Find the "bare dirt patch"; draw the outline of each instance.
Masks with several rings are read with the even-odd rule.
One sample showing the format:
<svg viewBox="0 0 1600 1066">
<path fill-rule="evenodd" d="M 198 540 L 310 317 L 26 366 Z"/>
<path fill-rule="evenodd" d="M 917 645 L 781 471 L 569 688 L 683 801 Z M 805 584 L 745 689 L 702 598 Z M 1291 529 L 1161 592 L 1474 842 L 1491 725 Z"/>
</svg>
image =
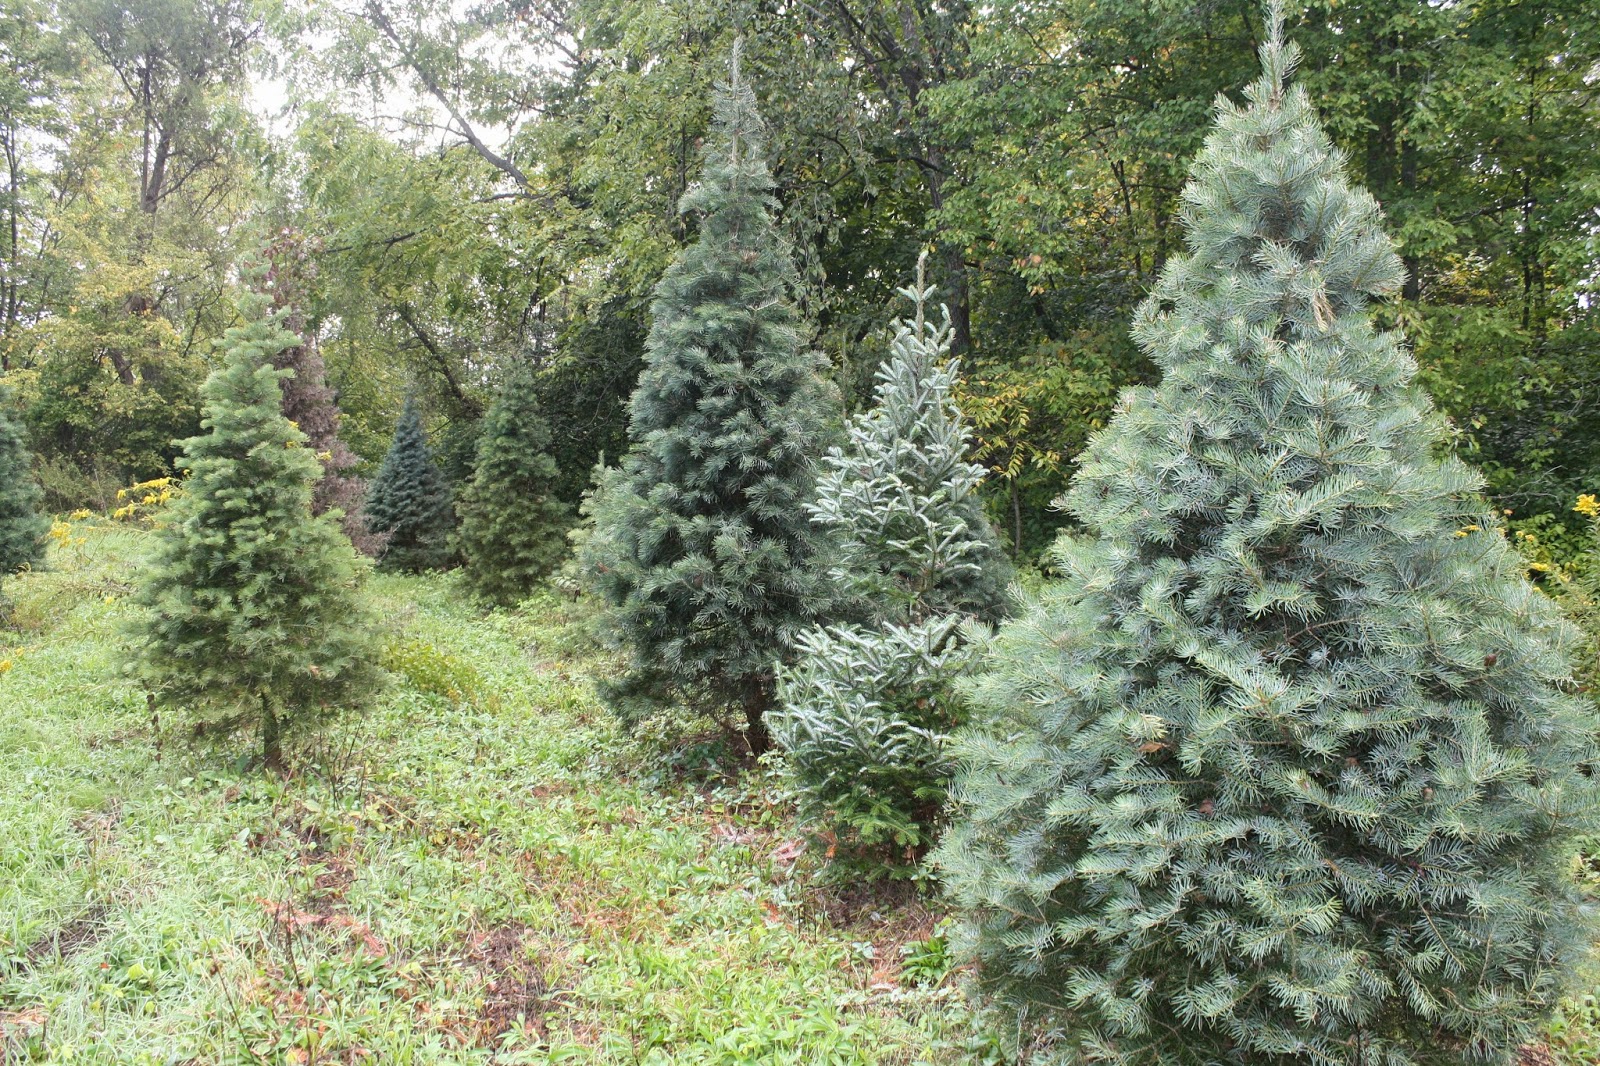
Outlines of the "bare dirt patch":
<svg viewBox="0 0 1600 1066">
<path fill-rule="evenodd" d="M 30 967 L 50 958 L 66 961 L 90 948 L 104 935 L 106 928 L 104 920 L 109 908 L 104 903 L 96 903 L 87 911 L 34 941 L 23 955 Z"/>
<path fill-rule="evenodd" d="M 477 1041 L 481 1046 L 494 1046 L 502 1035 L 514 1029 L 522 1028 L 534 1032 L 541 1039 L 548 1038 L 550 1017 L 559 1005 L 559 990 L 549 987 L 546 969 L 539 966 L 530 945 L 529 930 L 523 923 L 513 921 L 495 926 L 471 937 L 464 960 L 486 978 L 484 1000 L 475 1025 Z"/>
</svg>

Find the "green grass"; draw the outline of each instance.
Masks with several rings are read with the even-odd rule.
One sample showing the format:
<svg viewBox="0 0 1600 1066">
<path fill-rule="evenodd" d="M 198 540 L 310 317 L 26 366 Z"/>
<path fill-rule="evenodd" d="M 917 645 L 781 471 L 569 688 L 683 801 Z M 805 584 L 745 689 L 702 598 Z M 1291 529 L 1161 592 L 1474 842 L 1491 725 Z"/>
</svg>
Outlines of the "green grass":
<svg viewBox="0 0 1600 1066">
<path fill-rule="evenodd" d="M 573 606 L 552 599 L 520 612 L 484 616 L 463 605 L 449 577 L 376 578 L 394 684 L 373 714 L 340 723 L 299 750 L 295 776 L 275 781 L 237 761 L 239 751 L 192 747 L 180 722 L 153 722 L 141 694 L 119 677 L 116 635 L 144 533 L 87 521 L 54 547 L 51 568 L 7 581 L 14 626 L 0 637 L 0 879 L 0 1062 L 149 1063 L 948 1063 L 998 1061 L 974 1028 L 947 973 L 934 909 L 914 898 L 829 893 L 798 869 L 793 825 L 752 774 L 675 776 L 621 742 L 592 698 L 589 678 L 600 667 Z"/>
<path fill-rule="evenodd" d="M 465 606 L 450 577 L 375 578 L 393 684 L 373 714 L 341 721 L 299 749 L 291 779 L 268 778 L 239 759 L 254 742 L 226 749 L 193 748 L 180 721 L 153 721 L 142 695 L 119 677 L 117 635 L 145 532 L 91 521 L 58 528 L 49 569 L 7 580 L 12 627 L 0 630 L 0 1063 L 414 1063 L 955 1064 L 1005 1061 L 975 1026 L 955 986 L 936 907 L 903 892 L 822 889 L 810 875 L 790 817 L 753 772 L 679 774 L 619 739 L 591 695 L 591 679 L 607 665 L 586 639 L 581 609 L 555 598 L 487 617 Z M 1530 1061 L 1570 1066 L 1600 1062 L 1600 981 L 1566 1004 L 1550 1026 L 1550 1056 Z"/>
</svg>

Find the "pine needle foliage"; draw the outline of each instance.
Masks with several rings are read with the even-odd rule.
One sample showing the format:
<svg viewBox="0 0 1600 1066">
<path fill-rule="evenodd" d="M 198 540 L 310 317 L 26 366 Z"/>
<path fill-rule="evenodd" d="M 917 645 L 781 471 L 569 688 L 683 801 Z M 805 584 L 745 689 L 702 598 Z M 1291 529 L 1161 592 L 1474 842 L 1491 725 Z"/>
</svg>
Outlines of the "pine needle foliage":
<svg viewBox="0 0 1600 1066">
<path fill-rule="evenodd" d="M 11 416 L 8 391 L 0 387 L 0 583 L 9 575 L 43 561 L 50 521 L 40 510 L 43 494 L 33 474 L 32 459 L 19 427 Z"/>
<path fill-rule="evenodd" d="M 938 828 L 950 770 L 946 739 L 964 716 L 952 683 L 972 668 L 975 651 L 960 629 L 964 618 L 996 621 L 1005 613 L 1011 566 L 1000 550 L 976 492 L 984 471 L 967 459 L 969 433 L 951 396 L 956 380 L 948 312 L 936 323 L 926 313 L 934 291 L 924 283 L 920 261 L 917 282 L 901 292 L 916 308 L 912 320 L 896 322 L 889 356 L 879 369 L 875 405 L 849 422 L 846 445 L 830 449 L 818 479 L 817 498 L 807 509 L 826 532 L 840 606 L 863 621 L 802 632 L 797 663 L 780 672 L 779 703 L 771 722 L 798 800 L 799 815 L 841 868 L 870 874 L 911 875 Z"/>
<path fill-rule="evenodd" d="M 1564 691 L 1571 631 L 1531 586 L 1479 494 L 1479 477 L 1453 457 L 1398 336 L 1374 329 L 1367 301 L 1397 290 L 1403 273 L 1372 197 L 1349 186 L 1307 95 L 1289 82 L 1296 58 L 1274 14 L 1260 77 L 1240 107 L 1225 100 L 1182 197 L 1188 251 L 1170 261 L 1137 317 L 1133 336 L 1164 373 L 1158 387 L 1132 390 L 1088 449 L 1065 504 L 1084 529 L 1057 546 L 1061 579 L 1001 632 L 993 662 L 972 686 L 974 730 L 959 742 L 958 820 L 936 851 L 985 992 L 1020 1028 L 1054 1031 L 1054 1061 L 1126 1064 L 1450 1064 L 1511 1061 L 1557 993 L 1570 953 L 1585 941 L 1562 858 L 1574 834 L 1596 823 L 1595 710 Z"/>
<path fill-rule="evenodd" d="M 434 460 L 428 443 L 415 395 L 407 395 L 390 447 L 369 486 L 364 511 L 369 532 L 385 538 L 378 564 L 381 570 L 413 572 L 450 567 L 455 558 L 451 543 L 454 520 L 451 489 Z"/>
<path fill-rule="evenodd" d="M 763 717 L 772 699 L 774 662 L 791 657 L 794 636 L 825 610 L 826 578 L 814 556 L 814 531 L 804 508 L 813 488 L 812 459 L 823 451 L 833 406 L 822 357 L 804 346 L 805 329 L 791 297 L 798 283 L 789 248 L 773 225 L 772 179 L 763 156 L 764 130 L 751 89 L 740 77 L 736 52 L 729 81 L 717 87 L 701 179 L 682 199 L 680 209 L 701 218 L 697 237 L 670 266 L 656 288 L 643 370 L 630 407 L 630 451 L 596 496 L 596 546 L 605 545 L 607 557 L 595 559 L 595 584 L 609 605 L 609 626 L 631 657 L 627 675 L 607 688 L 607 701 L 626 724 L 680 701 L 714 718 L 741 711 L 748 740 L 755 751 L 768 746 Z"/>
<path fill-rule="evenodd" d="M 360 590 L 367 569 L 331 515 L 313 517 L 311 500 L 321 464 L 304 445 L 306 437 L 281 414 L 280 372 L 270 360 L 296 337 L 282 328 L 261 293 L 243 297 L 244 323 L 229 329 L 220 343 L 228 350 L 224 363 L 202 386 L 204 434 L 182 442 L 187 479 L 155 535 L 155 548 L 135 601 L 144 609 L 133 626 L 134 656 L 129 667 L 160 703 L 192 715 L 200 732 L 227 733 L 253 722 L 260 730 L 263 760 L 272 768 L 282 767 L 282 736 L 339 709 L 360 705 L 376 690 L 381 674 L 374 665 L 373 624 Z"/>
<path fill-rule="evenodd" d="M 832 575 L 868 616 L 886 621 L 914 623 L 936 615 L 958 613 L 996 622 L 1006 613 L 1012 568 L 1000 548 L 977 492 L 984 470 L 969 459 L 970 431 L 952 397 L 959 371 L 950 353 L 952 331 L 948 310 L 941 307 L 942 321 L 931 321 L 926 312 L 935 292 L 923 279 L 924 258 L 918 265 L 916 284 L 899 292 L 914 305 L 914 318 L 895 322 L 890 355 L 878 369 L 874 406 L 850 421 L 846 445 L 833 447 L 823 461 L 814 501 L 807 506 L 815 522 L 827 532 Z"/>
<path fill-rule="evenodd" d="M 536 398 L 532 368 L 523 361 L 511 367 L 481 424 L 474 476 L 457 503 L 460 524 L 458 545 L 464 562 L 463 578 L 469 591 L 481 601 L 507 606 L 524 600 L 567 554 L 566 531 L 571 523 L 568 508 L 550 494 L 560 472 L 549 453 L 550 431 Z"/>
</svg>

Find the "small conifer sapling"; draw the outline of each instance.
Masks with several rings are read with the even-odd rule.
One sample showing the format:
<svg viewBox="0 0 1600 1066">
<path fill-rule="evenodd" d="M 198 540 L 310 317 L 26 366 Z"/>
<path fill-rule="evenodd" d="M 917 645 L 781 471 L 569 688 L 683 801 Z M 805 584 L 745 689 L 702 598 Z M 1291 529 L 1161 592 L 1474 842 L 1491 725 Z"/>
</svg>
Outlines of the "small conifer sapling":
<svg viewBox="0 0 1600 1066">
<path fill-rule="evenodd" d="M 934 291 L 924 283 L 920 261 L 916 285 L 901 291 L 915 306 L 913 319 L 896 323 L 890 355 L 879 369 L 875 405 L 849 422 L 846 443 L 825 456 L 811 513 L 824 532 L 844 624 L 809 629 L 800 634 L 798 661 L 781 672 L 773 730 L 798 797 L 800 816 L 840 865 L 870 873 L 910 874 L 937 830 L 946 795 L 948 735 L 964 718 L 954 683 L 975 664 L 975 648 L 962 627 L 967 620 L 998 621 L 1007 609 L 1010 572 L 977 494 L 983 469 L 968 459 L 969 432 L 951 396 L 958 372 L 950 353 L 950 316 L 932 322 L 925 311 Z"/>
<path fill-rule="evenodd" d="M 567 553 L 566 531 L 570 523 L 569 509 L 550 494 L 559 473 L 554 459 L 549 455 L 550 429 L 538 406 L 532 369 L 525 361 L 511 367 L 481 424 L 474 475 L 457 504 L 460 523 L 458 546 L 463 559 L 465 584 L 476 597 L 493 604 L 510 605 L 525 599 L 557 566 Z"/>
<path fill-rule="evenodd" d="M 160 703 L 189 713 L 202 732 L 227 733 L 250 723 L 258 728 L 266 766 L 283 767 L 283 736 L 340 709 L 359 706 L 376 690 L 381 674 L 374 665 L 373 622 L 361 593 L 365 566 L 331 515 L 312 516 L 312 491 L 322 467 L 304 445 L 306 438 L 281 413 L 280 371 L 271 366 L 272 357 L 297 338 L 280 327 L 261 293 L 242 297 L 243 322 L 225 332 L 226 361 L 202 386 L 204 434 L 183 442 L 184 487 L 155 533 L 155 548 L 135 601 L 143 608 L 134 625 L 131 669 Z"/>
</svg>

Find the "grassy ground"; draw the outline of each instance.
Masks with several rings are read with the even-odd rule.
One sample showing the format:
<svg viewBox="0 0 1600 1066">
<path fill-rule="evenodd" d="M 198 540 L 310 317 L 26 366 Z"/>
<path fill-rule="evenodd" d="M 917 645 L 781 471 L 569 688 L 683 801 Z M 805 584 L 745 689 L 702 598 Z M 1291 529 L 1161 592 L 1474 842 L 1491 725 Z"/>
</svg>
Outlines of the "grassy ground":
<svg viewBox="0 0 1600 1066">
<path fill-rule="evenodd" d="M 233 761 L 236 752 L 195 750 L 176 723 L 153 722 L 141 695 L 118 677 L 116 634 L 144 533 L 87 521 L 57 531 L 50 569 L 6 582 L 15 605 L 10 629 L 0 629 L 0 1063 L 719 1063 L 1000 1063 L 1001 1055 L 976 1032 L 948 973 L 937 911 L 911 894 L 818 888 L 788 818 L 751 773 L 682 775 L 621 743 L 592 699 L 588 679 L 602 666 L 573 607 L 553 599 L 517 614 L 482 615 L 462 605 L 448 578 L 377 578 L 393 686 L 374 714 L 341 723 L 298 754 L 299 773 L 280 782 Z M 1531 1063 L 1561 1066 L 1600 1063 L 1600 1011 L 1592 994 L 1567 1004 Z"/>
<path fill-rule="evenodd" d="M 680 777 L 653 767 L 619 742 L 589 694 L 590 651 L 566 605 L 487 618 L 463 606 L 446 578 L 377 578 L 395 683 L 375 714 L 339 725 L 300 755 L 298 775 L 273 781 L 219 753 L 193 749 L 176 725 L 153 722 L 141 696 L 117 674 L 116 633 L 143 533 L 86 522 L 57 540 L 49 570 L 7 581 L 14 624 L 0 642 L 0 1062 L 149 1063 L 942 1063 L 990 1061 L 947 979 L 935 913 L 916 899 L 818 890 L 806 875 L 786 812 L 772 805 L 750 775 Z"/>
</svg>

